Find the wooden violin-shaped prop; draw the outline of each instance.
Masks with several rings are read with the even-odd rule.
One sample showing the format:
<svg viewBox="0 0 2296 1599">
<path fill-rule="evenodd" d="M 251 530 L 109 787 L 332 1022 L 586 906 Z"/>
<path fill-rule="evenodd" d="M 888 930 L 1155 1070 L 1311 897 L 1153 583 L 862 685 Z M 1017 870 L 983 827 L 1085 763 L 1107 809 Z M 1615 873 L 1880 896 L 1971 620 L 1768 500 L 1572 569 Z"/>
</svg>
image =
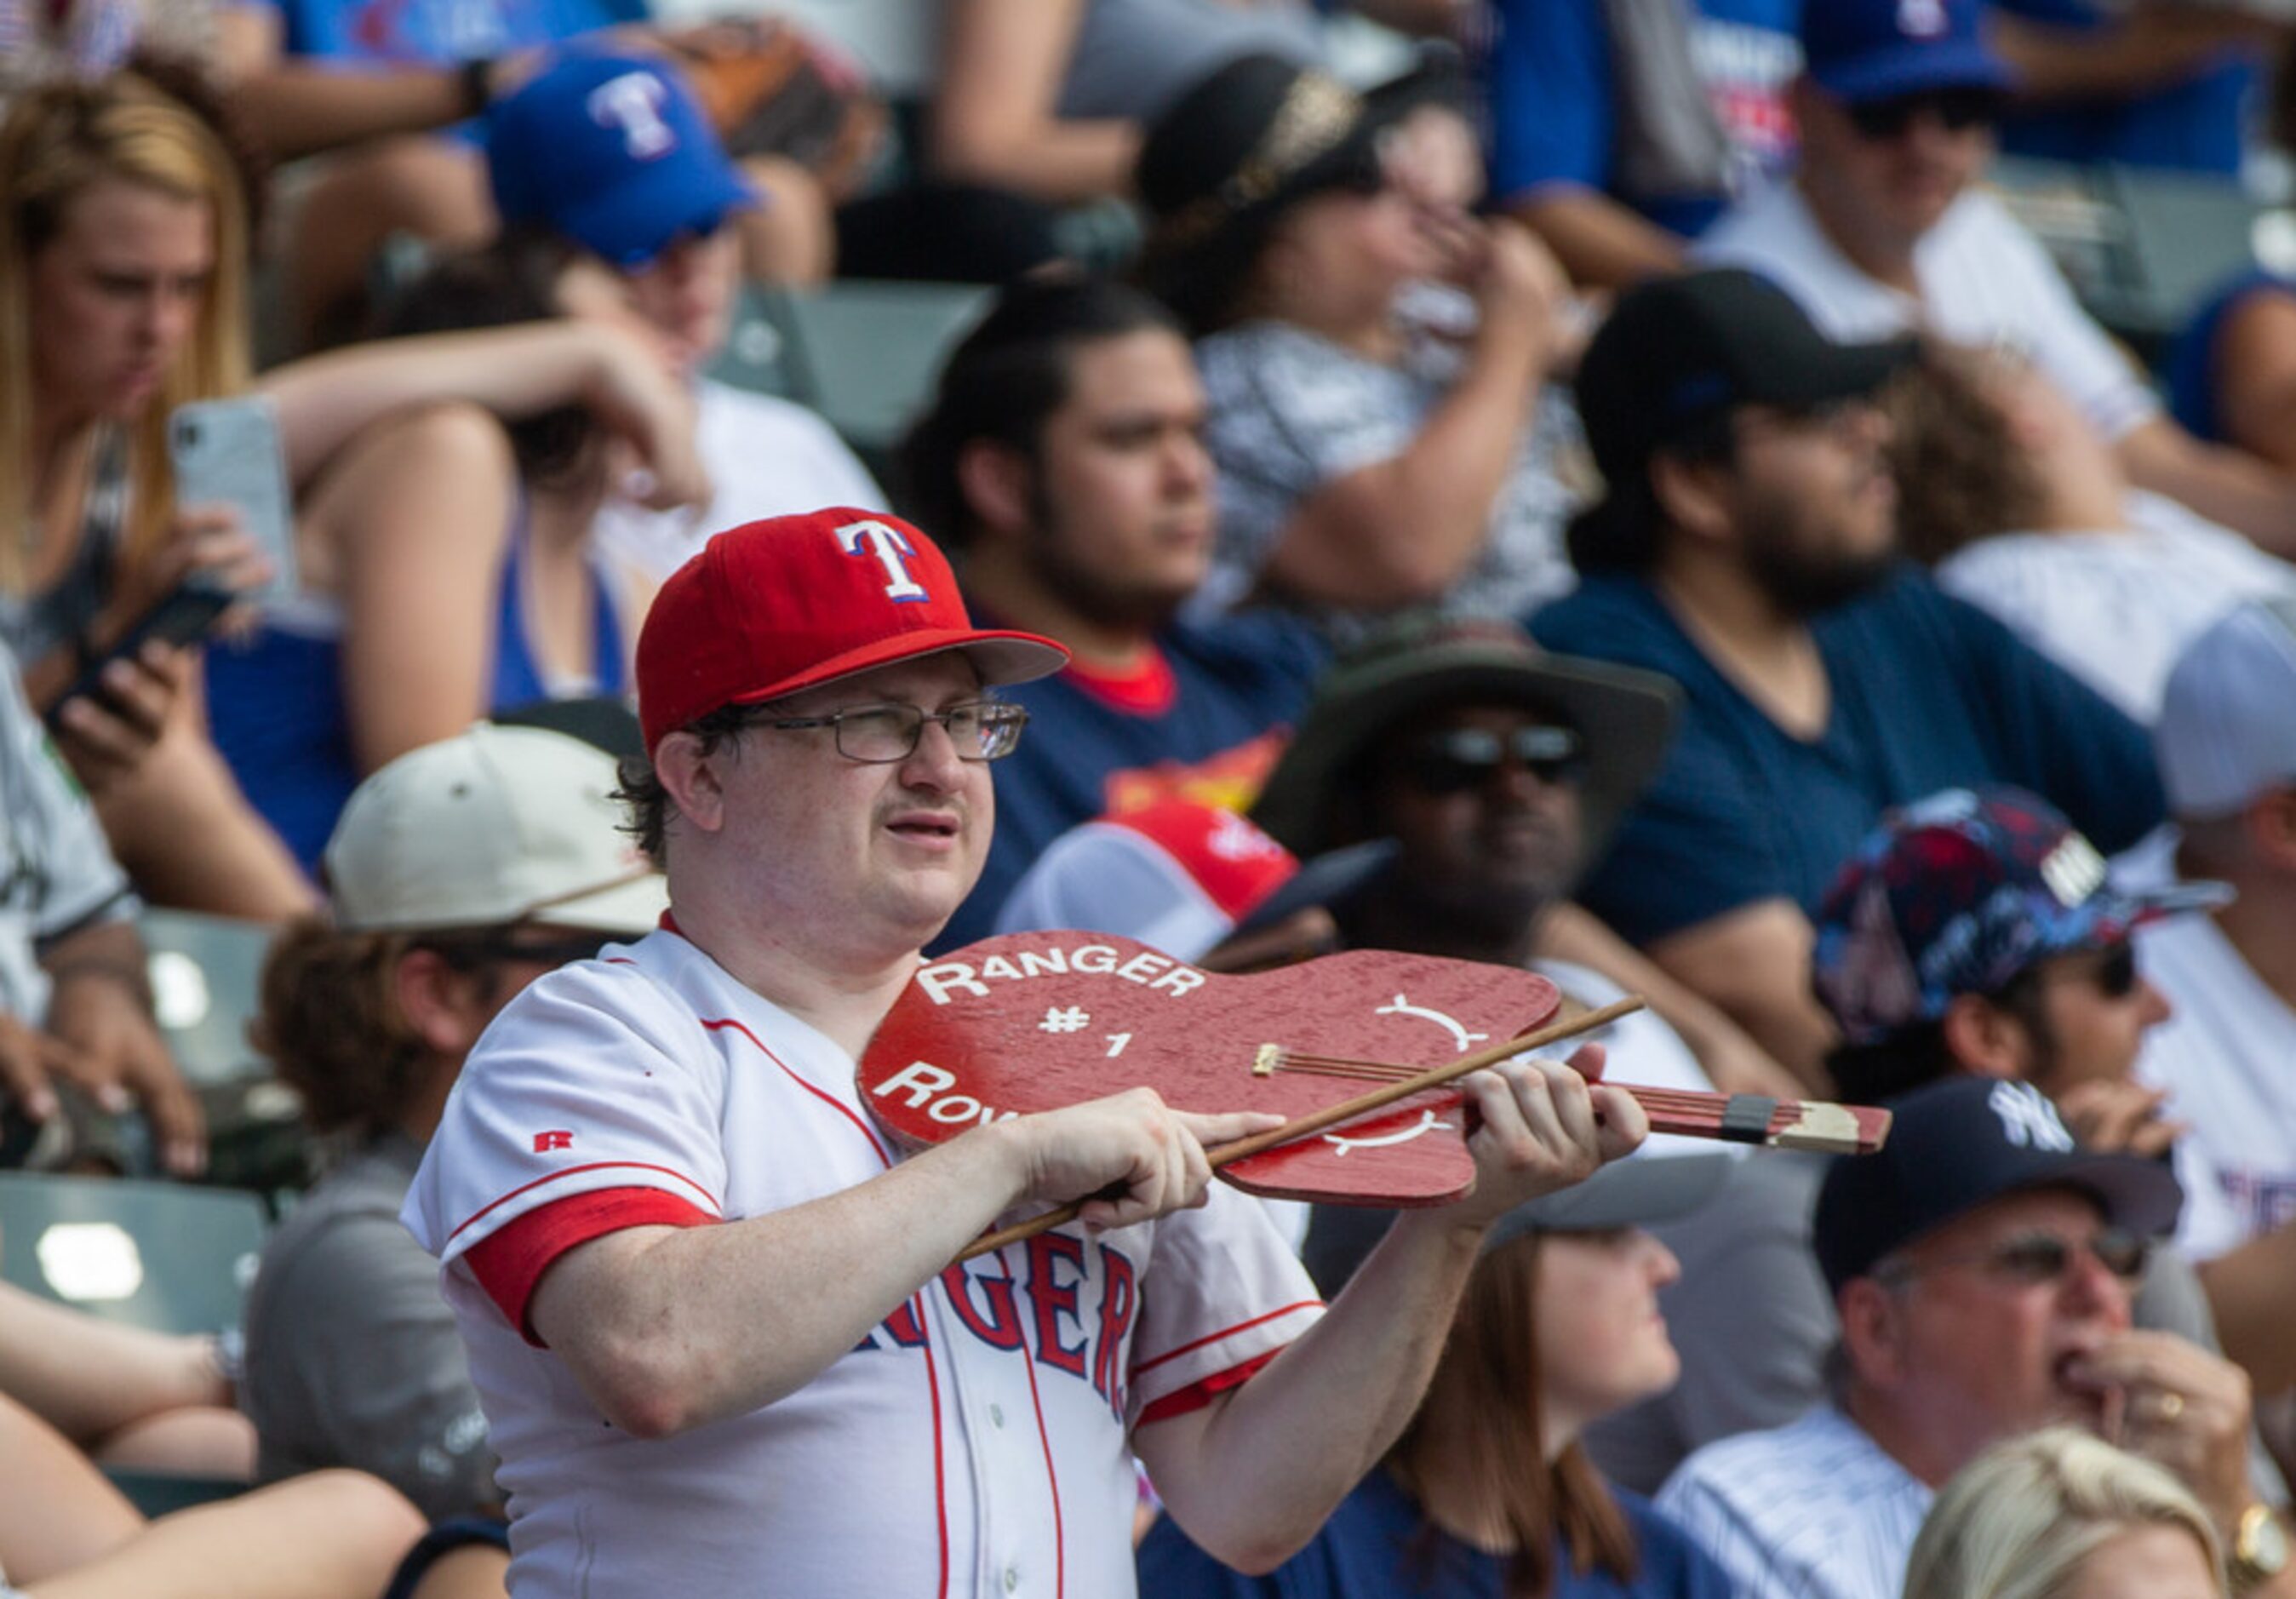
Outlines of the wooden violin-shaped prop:
<svg viewBox="0 0 2296 1599">
<path fill-rule="evenodd" d="M 1395 1207 L 1447 1203 L 1473 1185 L 1459 1076 L 1567 1038 L 1598 1033 L 1642 1006 L 1632 998 L 1559 1021 L 1560 991 L 1537 973 L 1480 963 L 1365 949 L 1245 977 L 1209 974 L 1118 935 L 1055 931 L 993 938 L 923 964 L 894 1005 L 859 1063 L 859 1095 L 884 1127 L 909 1144 L 939 1143 L 989 1120 L 1058 1108 L 1144 1085 L 1184 1109 L 1276 1111 L 1285 1125 L 1206 1152 L 1224 1181 L 1261 1196 Z M 1885 1137 L 1890 1116 L 1881 1110 L 1637 1085 L 1606 1077 L 1642 1103 L 1656 1132 L 1834 1152 L 1870 1152 Z M 1080 1201 L 980 1239 L 963 1259 L 1073 1219 Z"/>
</svg>

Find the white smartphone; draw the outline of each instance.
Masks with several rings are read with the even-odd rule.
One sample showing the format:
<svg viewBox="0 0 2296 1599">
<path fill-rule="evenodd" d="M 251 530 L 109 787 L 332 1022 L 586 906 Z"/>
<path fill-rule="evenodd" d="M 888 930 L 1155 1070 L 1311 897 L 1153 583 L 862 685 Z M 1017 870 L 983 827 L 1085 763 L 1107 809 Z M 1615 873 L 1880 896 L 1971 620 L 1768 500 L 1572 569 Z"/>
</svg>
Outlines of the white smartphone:
<svg viewBox="0 0 2296 1599">
<path fill-rule="evenodd" d="M 178 506 L 227 505 L 235 511 L 242 525 L 264 550 L 274 568 L 271 582 L 247 597 L 264 602 L 283 599 L 296 591 L 292 506 L 281 444 L 275 403 L 269 396 L 251 395 L 187 403 L 171 413 L 168 436 Z"/>
</svg>

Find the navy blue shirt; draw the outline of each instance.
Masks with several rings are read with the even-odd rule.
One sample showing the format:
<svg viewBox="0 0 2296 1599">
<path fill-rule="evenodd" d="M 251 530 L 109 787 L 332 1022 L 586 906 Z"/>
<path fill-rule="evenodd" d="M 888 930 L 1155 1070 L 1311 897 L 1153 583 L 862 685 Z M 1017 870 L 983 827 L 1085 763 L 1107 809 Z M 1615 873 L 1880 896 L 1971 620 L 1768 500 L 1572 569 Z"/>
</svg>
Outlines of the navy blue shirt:
<svg viewBox="0 0 2296 1599">
<path fill-rule="evenodd" d="M 2013 110 L 2000 121 L 2001 147 L 2007 153 L 2085 164 L 2103 162 L 2237 176 L 2242 165 L 2249 102 L 2261 79 L 2262 56 L 2257 50 L 2228 45 L 2221 55 L 2181 81 L 2145 93 Z M 2049 27 L 2078 34 L 2119 25 L 2120 7 L 2087 0 L 1993 0 L 2000 9 Z"/>
<path fill-rule="evenodd" d="M 1031 718 L 1016 751 L 993 767 L 997 815 L 990 850 L 980 882 L 931 947 L 942 950 L 989 936 L 1004 898 L 1045 848 L 1070 829 L 1099 816 L 1179 794 L 1242 811 L 1257 797 L 1324 662 L 1323 648 L 1305 625 L 1279 612 L 1254 612 L 1201 627 L 1175 625 L 1157 635 L 1158 668 L 1135 682 L 1099 683 L 1072 666 L 1055 676 L 1003 691 L 1003 697 L 1027 708 Z"/>
<path fill-rule="evenodd" d="M 1685 238 L 1702 231 L 1731 198 L 1726 193 L 1652 193 L 1632 191 L 1618 173 L 1620 118 L 1610 27 L 1603 0 L 1502 0 L 1500 37 L 1491 62 L 1492 193 L 1511 202 L 1559 183 L 1607 193 Z M 1795 145 L 1784 92 L 1801 62 L 1797 31 L 1803 0 L 1693 0 L 1683 7 L 1692 36 L 1692 53 L 1729 146 L 1733 177 L 1739 185 L 1786 168 Z"/>
<path fill-rule="evenodd" d="M 1310 1545 L 1273 1572 L 1258 1578 L 1238 1574 L 1198 1549 L 1167 1516 L 1159 1520 L 1138 1551 L 1139 1599 L 1502 1599 L 1506 1593 L 1507 1559 L 1479 1551 L 1439 1531 L 1431 1534 L 1424 1558 L 1417 1558 L 1423 1521 L 1418 1506 L 1383 1469 L 1375 1470 L 1343 1501 Z M 1734 1590 L 1724 1569 L 1639 1496 L 1615 1489 L 1642 1556 L 1636 1577 L 1625 1581 L 1601 1570 L 1578 1576 L 1558 1544 L 1554 1599 L 1732 1599 Z"/>
<path fill-rule="evenodd" d="M 1651 668 L 1676 679 L 1686 695 L 1681 728 L 1656 779 L 1627 816 L 1606 858 L 1582 887 L 1580 900 L 1631 941 L 1649 942 L 1763 899 L 1783 897 L 1809 911 L 1882 809 L 1954 786 L 2007 782 L 2046 797 L 2108 854 L 2133 844 L 2163 819 L 2165 806 L 2145 734 L 2128 718 L 1985 613 L 1940 592 L 1909 565 L 1875 592 L 1824 614 L 1810 626 L 1832 687 L 1829 724 L 1815 742 L 1789 734 L 1708 660 L 1644 580 L 1598 574 L 1532 619 L 1533 635 L 1550 650 Z"/>
</svg>

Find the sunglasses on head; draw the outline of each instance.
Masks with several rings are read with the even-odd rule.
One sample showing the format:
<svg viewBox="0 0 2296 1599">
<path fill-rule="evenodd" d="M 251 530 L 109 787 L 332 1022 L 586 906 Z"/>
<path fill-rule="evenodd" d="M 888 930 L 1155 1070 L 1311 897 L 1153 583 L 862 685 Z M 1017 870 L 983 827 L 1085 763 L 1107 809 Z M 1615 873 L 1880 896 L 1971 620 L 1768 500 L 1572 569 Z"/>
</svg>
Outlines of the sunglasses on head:
<svg viewBox="0 0 2296 1599">
<path fill-rule="evenodd" d="M 1407 751 L 1401 769 L 1406 779 L 1424 793 L 1439 796 L 1460 792 L 1484 783 L 1510 759 L 1546 785 L 1576 780 L 1583 767 L 1583 745 L 1578 734 L 1567 726 L 1534 725 L 1519 727 L 1505 734 L 1473 728 L 1458 728 L 1419 741 Z"/>
<path fill-rule="evenodd" d="M 1923 91 L 1888 99 L 1849 105 L 1848 117 L 1861 135 L 1871 140 L 1892 140 L 1901 136 L 1923 112 L 1933 113 L 1946 130 L 1957 133 L 1992 124 L 1998 119 L 2001 98 L 1997 91 L 1980 87 L 1961 87 Z"/>
</svg>

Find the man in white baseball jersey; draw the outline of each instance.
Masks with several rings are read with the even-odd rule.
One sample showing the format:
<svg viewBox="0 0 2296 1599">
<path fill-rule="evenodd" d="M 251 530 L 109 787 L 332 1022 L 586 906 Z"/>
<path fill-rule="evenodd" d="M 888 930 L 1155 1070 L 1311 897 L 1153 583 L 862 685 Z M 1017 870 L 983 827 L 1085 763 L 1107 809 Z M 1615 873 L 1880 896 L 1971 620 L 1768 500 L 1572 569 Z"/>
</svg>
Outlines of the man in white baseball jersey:
<svg viewBox="0 0 2296 1599">
<path fill-rule="evenodd" d="M 1526 1197 L 1566 1185 L 1637 1143 L 1647 1125 L 1631 1100 L 1564 1067 L 1520 1062 L 1474 1078 L 1476 1191 L 1453 1208 L 1412 1211 L 1327 1314 L 1258 1208 L 1210 1181 L 1202 1147 L 1271 1124 L 1269 1117 L 1177 1112 L 1147 1090 L 984 1126 L 918 1155 L 892 1145 L 856 1095 L 856 1060 L 980 868 L 993 812 L 985 762 L 1010 750 L 1024 718 L 982 691 L 1056 669 L 1065 652 L 1033 635 L 972 629 L 945 560 L 922 532 L 888 517 L 840 508 L 724 532 L 663 586 L 638 646 L 639 709 L 653 770 L 635 790 L 642 842 L 666 861 L 672 906 L 660 931 L 543 980 L 507 1008 L 471 1057 L 408 1201 L 408 1226 L 442 1259 L 513 1515 L 511 1587 L 519 1595 L 1128 1595 L 1136 1449 L 1172 1515 L 1223 1560 L 1266 1570 L 1303 1544 L 1416 1405 L 1485 1225 Z M 951 1259 L 1001 1216 L 1090 1196 L 1080 1221 L 956 1267 Z"/>
</svg>

